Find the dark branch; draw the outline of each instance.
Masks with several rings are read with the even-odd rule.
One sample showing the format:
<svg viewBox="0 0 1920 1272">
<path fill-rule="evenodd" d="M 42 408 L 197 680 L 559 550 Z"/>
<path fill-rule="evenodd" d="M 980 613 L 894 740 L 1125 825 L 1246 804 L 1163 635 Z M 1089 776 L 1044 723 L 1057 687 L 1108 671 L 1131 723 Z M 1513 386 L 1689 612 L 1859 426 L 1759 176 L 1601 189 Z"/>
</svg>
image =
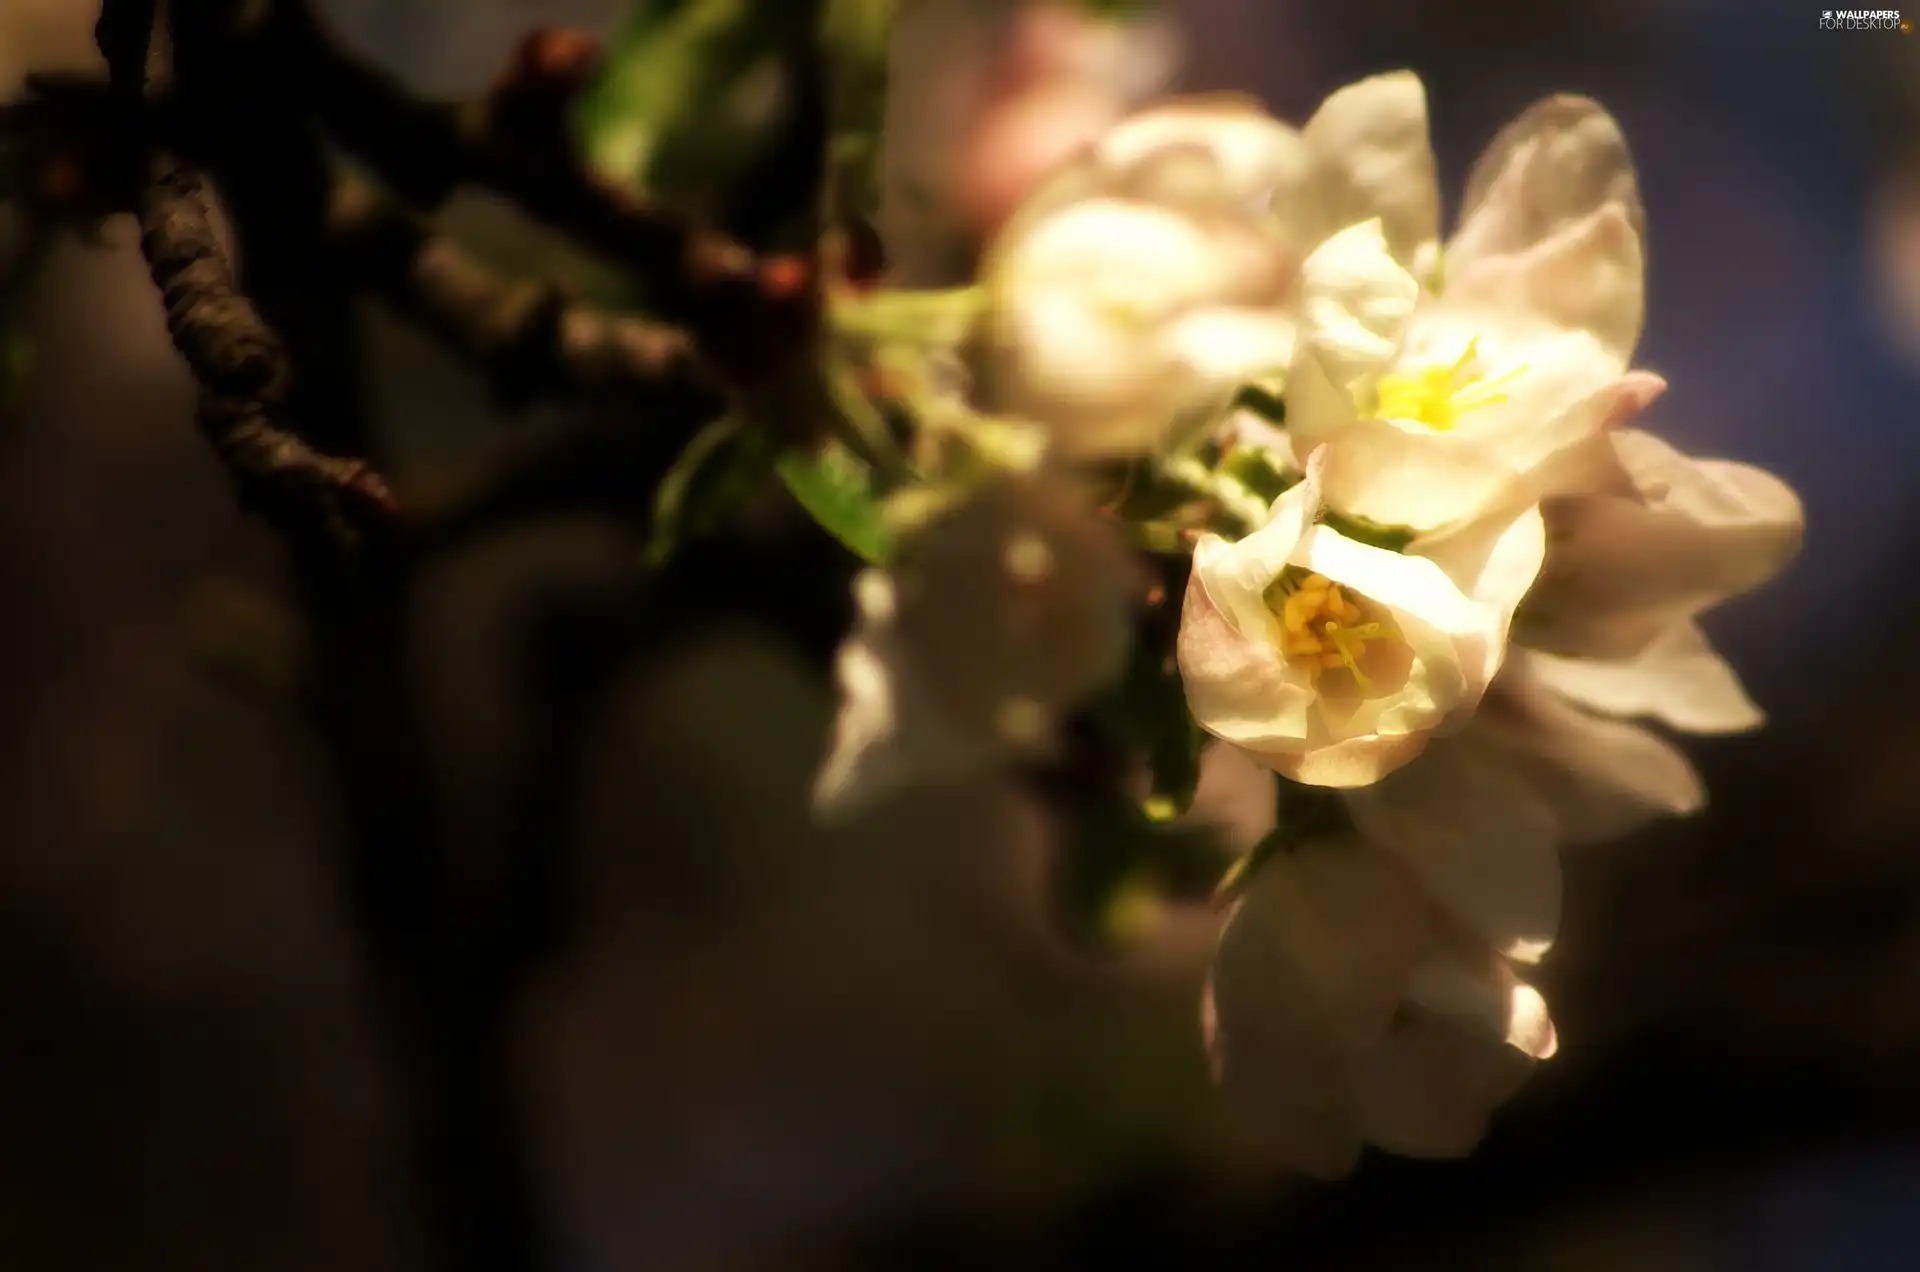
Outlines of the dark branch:
<svg viewBox="0 0 1920 1272">
<path fill-rule="evenodd" d="M 650 304 L 668 320 L 685 324 L 706 360 L 738 381 L 761 381 L 808 348 L 820 306 L 815 270 L 800 257 L 760 257 L 729 237 L 592 172 L 580 159 L 566 130 L 566 90 L 575 77 L 569 72 L 559 86 L 547 79 L 553 69 L 531 40 L 493 94 L 475 104 L 424 101 L 381 70 L 348 54 L 320 25 L 306 5 L 288 2 L 278 6 L 286 26 L 286 54 L 322 125 L 402 196 L 425 209 L 437 206 L 461 185 L 477 185 L 507 197 L 531 216 L 633 273 L 645 286 Z"/>
<path fill-rule="evenodd" d="M 602 312 L 571 300 L 556 283 L 506 279 L 364 181 L 346 176 L 336 181 L 327 230 L 346 267 L 405 318 L 426 330 L 488 376 L 497 400 L 510 410 L 547 397 L 646 398 L 654 407 L 689 402 L 709 403 L 707 414 L 718 407 L 719 390 L 695 356 L 688 336 L 675 328 Z"/>
<path fill-rule="evenodd" d="M 231 269 L 215 237 L 198 175 L 163 152 L 153 158 L 147 183 L 138 200 L 142 248 L 155 283 L 163 295 L 169 333 L 200 384 L 199 420 L 202 430 L 235 479 L 243 505 L 260 512 L 291 536 L 305 536 L 318 529 L 344 544 L 396 511 L 385 482 L 363 461 L 321 455 L 278 422 L 292 378 L 283 346 L 236 286 Z"/>
<path fill-rule="evenodd" d="M 143 254 L 164 302 L 169 333 L 200 384 L 199 423 L 234 478 L 243 504 L 263 514 L 292 538 L 304 541 L 319 533 L 344 546 L 394 511 L 391 493 L 365 462 L 319 454 L 280 421 L 291 383 L 291 369 L 283 344 L 239 289 L 231 267 L 215 235 L 199 175 L 165 150 L 154 150 L 136 200 Z M 97 37 L 110 69 L 112 93 L 126 111 L 128 133 L 145 138 L 144 103 L 149 86 L 165 87 L 164 41 L 153 41 L 154 1 L 108 2 L 97 27 Z M 150 52 L 163 69 L 151 76 L 148 67 Z"/>
</svg>

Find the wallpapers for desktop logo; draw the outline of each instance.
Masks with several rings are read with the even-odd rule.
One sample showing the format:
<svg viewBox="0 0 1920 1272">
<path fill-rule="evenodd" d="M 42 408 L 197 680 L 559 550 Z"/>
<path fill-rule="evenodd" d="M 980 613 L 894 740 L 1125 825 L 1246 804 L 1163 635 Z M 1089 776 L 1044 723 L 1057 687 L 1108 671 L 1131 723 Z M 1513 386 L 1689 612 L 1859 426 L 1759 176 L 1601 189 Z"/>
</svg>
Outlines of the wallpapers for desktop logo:
<svg viewBox="0 0 1920 1272">
<path fill-rule="evenodd" d="M 1826 10 L 1821 13 L 1820 28 L 1827 30 L 1893 31 L 1911 34 L 1913 27 L 1912 20 L 1904 18 L 1899 10 Z"/>
</svg>

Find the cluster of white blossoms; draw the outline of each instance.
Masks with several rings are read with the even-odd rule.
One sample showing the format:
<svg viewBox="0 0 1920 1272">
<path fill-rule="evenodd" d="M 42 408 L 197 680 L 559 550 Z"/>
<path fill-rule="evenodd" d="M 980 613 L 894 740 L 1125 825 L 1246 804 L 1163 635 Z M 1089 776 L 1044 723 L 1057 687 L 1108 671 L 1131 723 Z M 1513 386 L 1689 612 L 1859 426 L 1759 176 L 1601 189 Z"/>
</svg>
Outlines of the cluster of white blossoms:
<svg viewBox="0 0 1920 1272">
<path fill-rule="evenodd" d="M 1187 482 L 1210 517 L 1195 534 L 1175 656 L 1194 723 L 1293 786 L 1321 788 L 1345 807 L 1341 831 L 1274 839 L 1238 877 L 1203 1014 L 1219 1081 L 1259 1133 L 1303 1170 L 1332 1177 L 1350 1169 L 1365 1144 L 1416 1156 L 1462 1155 L 1481 1139 L 1492 1111 L 1557 1044 L 1544 1001 L 1522 978 L 1558 932 L 1561 846 L 1620 835 L 1653 815 L 1693 813 L 1704 797 L 1689 761 L 1647 723 L 1698 735 L 1753 729 L 1762 716 L 1695 623 L 1703 610 L 1772 579 L 1799 549 L 1800 502 L 1780 480 L 1740 463 L 1691 459 L 1631 424 L 1665 384 L 1632 364 L 1644 317 L 1643 216 L 1630 157 L 1614 120 L 1591 100 L 1555 96 L 1527 110 L 1497 136 L 1471 172 L 1455 231 L 1443 244 L 1422 84 L 1404 71 L 1342 88 L 1299 130 L 1236 98 L 1172 102 L 1126 120 L 1041 188 L 988 251 L 972 344 L 977 403 L 1045 430 L 1044 454 L 930 522 L 898 566 L 862 579 L 861 624 L 842 654 L 846 709 L 820 793 L 828 803 L 859 797 L 864 768 L 890 786 L 1048 745 L 1053 722 L 1119 674 L 1141 585 L 1122 545 L 1126 519 L 1098 514 L 1084 474 L 1117 461 Z M 1235 476 L 1250 457 L 1278 478 L 1279 496 Z"/>
</svg>

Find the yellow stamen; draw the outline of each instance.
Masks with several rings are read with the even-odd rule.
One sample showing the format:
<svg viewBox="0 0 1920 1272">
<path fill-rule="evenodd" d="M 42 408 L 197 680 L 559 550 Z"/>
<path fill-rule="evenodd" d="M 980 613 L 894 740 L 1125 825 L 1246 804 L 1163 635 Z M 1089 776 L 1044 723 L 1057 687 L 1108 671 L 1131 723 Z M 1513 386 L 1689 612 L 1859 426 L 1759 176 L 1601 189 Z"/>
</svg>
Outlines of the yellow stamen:
<svg viewBox="0 0 1920 1272">
<path fill-rule="evenodd" d="M 1268 599 L 1275 610 L 1280 628 L 1278 643 L 1283 653 L 1303 663 L 1316 678 L 1321 671 L 1345 668 L 1363 690 L 1372 684 L 1359 667 L 1368 643 L 1396 636 L 1390 625 L 1379 621 L 1363 621 L 1366 612 L 1337 585 L 1319 574 L 1308 574 L 1303 578 L 1291 570 L 1269 590 Z"/>
<path fill-rule="evenodd" d="M 1479 337 L 1472 338 L 1458 359 L 1450 367 L 1391 372 L 1381 377 L 1375 388 L 1374 417 L 1414 421 L 1438 431 L 1451 431 L 1466 412 L 1510 400 L 1503 389 L 1527 370 L 1523 363 L 1495 376 L 1475 376 L 1468 371 L 1478 358 Z"/>
</svg>

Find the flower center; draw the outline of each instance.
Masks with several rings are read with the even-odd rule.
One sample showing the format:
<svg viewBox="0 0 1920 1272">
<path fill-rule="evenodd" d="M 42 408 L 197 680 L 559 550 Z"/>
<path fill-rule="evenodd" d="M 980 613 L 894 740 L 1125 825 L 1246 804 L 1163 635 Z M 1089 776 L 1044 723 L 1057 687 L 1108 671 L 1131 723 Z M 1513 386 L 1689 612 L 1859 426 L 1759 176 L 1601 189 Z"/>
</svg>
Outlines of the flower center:
<svg viewBox="0 0 1920 1272">
<path fill-rule="evenodd" d="M 1360 668 L 1371 642 L 1394 640 L 1399 635 L 1390 622 L 1369 618 L 1359 602 L 1322 575 L 1288 570 L 1268 593 L 1268 601 L 1280 623 L 1279 642 L 1282 652 L 1317 676 L 1327 670 L 1344 668 L 1362 690 L 1371 687 L 1373 681 Z"/>
<path fill-rule="evenodd" d="M 1376 386 L 1374 417 L 1414 421 L 1437 431 L 1451 431 L 1466 412 L 1509 400 L 1503 389 L 1526 370 L 1524 363 L 1494 376 L 1476 374 L 1471 370 L 1478 358 L 1478 336 L 1470 340 L 1460 357 L 1451 366 L 1392 372 L 1382 376 Z"/>
</svg>

